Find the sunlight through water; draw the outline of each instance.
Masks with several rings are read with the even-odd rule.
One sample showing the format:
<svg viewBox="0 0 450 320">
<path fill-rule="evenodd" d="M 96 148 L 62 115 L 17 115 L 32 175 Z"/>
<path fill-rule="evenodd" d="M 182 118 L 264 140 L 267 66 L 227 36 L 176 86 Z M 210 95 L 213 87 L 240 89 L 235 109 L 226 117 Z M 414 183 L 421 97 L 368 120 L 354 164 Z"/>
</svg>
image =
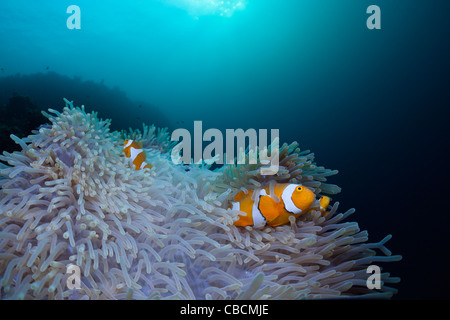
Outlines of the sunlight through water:
<svg viewBox="0 0 450 320">
<path fill-rule="evenodd" d="M 227 17 L 231 17 L 235 11 L 242 10 L 245 8 L 247 0 L 162 0 L 162 2 L 175 6 L 179 8 L 187 11 L 191 14 L 195 16 L 211 15 L 215 15 Z"/>
</svg>

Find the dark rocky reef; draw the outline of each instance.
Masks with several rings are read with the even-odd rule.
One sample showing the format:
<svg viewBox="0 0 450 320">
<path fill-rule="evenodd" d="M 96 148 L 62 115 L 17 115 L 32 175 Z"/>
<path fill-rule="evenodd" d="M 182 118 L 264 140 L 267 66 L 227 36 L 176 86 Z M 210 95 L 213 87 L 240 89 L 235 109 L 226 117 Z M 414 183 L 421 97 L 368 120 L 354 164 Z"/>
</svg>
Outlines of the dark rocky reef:
<svg viewBox="0 0 450 320">
<path fill-rule="evenodd" d="M 25 137 L 31 133 L 31 130 L 36 129 L 39 125 L 44 124 L 46 119 L 41 113 L 39 107 L 31 101 L 29 97 L 21 96 L 15 93 L 9 99 L 7 103 L 0 105 L 0 112 L 1 116 L 0 127 L 0 145 L 1 151 L 6 151 L 11 152 L 15 150 L 19 150 L 20 148 L 10 137 L 11 133 L 19 137 Z"/>
<path fill-rule="evenodd" d="M 119 87 L 110 88 L 102 82 L 84 81 L 80 76 L 72 78 L 53 72 L 25 75 L 17 74 L 0 78 L 0 152 L 19 150 L 18 146 L 10 139 L 10 133 L 22 138 L 30 134 L 32 130 L 45 123 L 45 118 L 41 115 L 41 111 L 50 108 L 61 111 L 64 106 L 63 98 L 73 101 L 75 105 L 85 105 L 86 112 L 97 111 L 99 118 L 112 119 L 111 130 L 118 130 L 131 128 L 141 128 L 143 122 L 147 124 L 156 124 L 160 127 L 168 126 L 168 121 L 163 116 L 157 107 L 145 102 L 131 100 Z"/>
</svg>

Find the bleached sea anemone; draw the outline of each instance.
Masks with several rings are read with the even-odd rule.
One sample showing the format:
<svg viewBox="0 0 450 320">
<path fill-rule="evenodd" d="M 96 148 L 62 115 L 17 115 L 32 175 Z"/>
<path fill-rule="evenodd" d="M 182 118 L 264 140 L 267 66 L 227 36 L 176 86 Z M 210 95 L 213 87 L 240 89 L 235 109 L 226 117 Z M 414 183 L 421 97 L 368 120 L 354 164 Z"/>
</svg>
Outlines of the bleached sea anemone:
<svg viewBox="0 0 450 320">
<path fill-rule="evenodd" d="M 122 153 L 123 141 L 119 132 L 109 132 L 110 121 L 98 120 L 96 113 L 88 113 L 67 101 L 62 113 L 52 110 L 45 114 L 51 123 L 25 138 L 12 137 L 22 148 L 21 152 L 4 153 L 0 159 L 9 165 L 0 165 L 0 295 L 2 299 L 223 299 L 308 299 L 354 297 L 389 297 L 396 291 L 388 285 L 400 281 L 386 273 L 381 274 L 381 290 L 367 289 L 367 266 L 381 262 L 397 261 L 402 257 L 394 255 L 384 246 L 390 235 L 376 243 L 368 243 L 368 232 L 360 230 L 356 222 L 344 222 L 355 210 L 338 213 L 338 203 L 334 204 L 326 218 L 316 209 L 287 225 L 276 227 L 254 228 L 233 226 L 239 212 L 229 209 L 229 198 L 242 188 L 252 188 L 270 182 L 267 177 L 259 178 L 250 167 L 232 166 L 213 171 L 194 164 L 188 169 L 173 164 L 169 155 L 159 148 L 170 144 L 147 142 L 147 157 L 153 166 L 151 170 L 131 170 Z M 326 177 L 337 172 L 316 166 L 310 153 L 300 152 L 294 144 L 280 149 L 280 174 L 272 179 L 278 181 L 297 181 L 313 187 L 317 194 L 339 192 L 339 187 L 326 184 Z M 71 264 L 80 268 L 80 288 L 71 289 L 68 285 L 70 274 L 66 271 Z M 152 137 L 149 130 L 143 136 Z"/>
</svg>

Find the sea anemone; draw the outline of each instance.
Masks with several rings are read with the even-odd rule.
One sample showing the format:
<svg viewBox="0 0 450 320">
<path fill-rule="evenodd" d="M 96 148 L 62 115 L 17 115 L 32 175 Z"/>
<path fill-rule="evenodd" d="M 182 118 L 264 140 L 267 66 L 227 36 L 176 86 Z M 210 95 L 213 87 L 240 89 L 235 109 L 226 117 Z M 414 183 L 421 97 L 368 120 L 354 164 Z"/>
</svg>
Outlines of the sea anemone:
<svg viewBox="0 0 450 320">
<path fill-rule="evenodd" d="M 161 153 L 165 153 L 170 152 L 171 148 L 174 146 L 175 142 L 170 140 L 170 134 L 167 128 L 159 128 L 154 125 L 149 126 L 143 123 L 143 129 L 142 133 L 139 129 L 134 130 L 129 127 L 129 131 L 123 130 L 120 133 L 120 138 L 124 140 L 129 139 L 140 142 L 143 148 L 148 149 L 157 150 Z"/>
<path fill-rule="evenodd" d="M 229 200 L 238 190 L 259 187 L 267 183 L 293 181 L 301 182 L 313 188 L 317 194 L 339 192 L 339 187 L 326 184 L 326 177 L 337 172 L 314 165 L 312 154 L 299 151 L 296 144 L 284 145 L 280 151 L 280 173 L 273 177 L 258 177 L 254 168 L 230 165 L 214 171 L 195 164 L 189 167 L 173 164 L 167 151 L 169 143 L 163 144 L 165 133 L 157 134 L 148 127 L 141 136 L 149 140 L 159 136 L 160 140 L 144 143 L 152 170 L 132 170 L 122 154 L 124 133 L 109 132 L 110 121 L 98 119 L 96 113 L 87 113 L 66 100 L 66 106 L 61 113 L 51 110 L 44 114 L 51 123 L 25 138 L 11 137 L 23 150 L 10 153 L 4 152 L 0 159 L 9 165 L 0 164 L 0 293 L 2 299 L 277 299 L 360 297 L 390 297 L 396 290 L 386 285 L 400 281 L 386 273 L 381 273 L 382 287 L 378 290 L 371 290 L 366 285 L 368 265 L 380 262 L 398 261 L 401 257 L 393 255 L 384 245 L 390 236 L 377 243 L 368 243 L 368 233 L 360 230 L 356 222 L 343 222 L 354 210 L 337 213 L 338 203 L 333 205 L 329 214 L 323 218 L 317 207 L 290 224 L 272 228 L 237 227 L 233 223 L 240 213 L 229 208 Z M 67 269 L 75 264 L 80 270 L 80 287 L 72 288 L 69 284 L 71 275 Z"/>
</svg>

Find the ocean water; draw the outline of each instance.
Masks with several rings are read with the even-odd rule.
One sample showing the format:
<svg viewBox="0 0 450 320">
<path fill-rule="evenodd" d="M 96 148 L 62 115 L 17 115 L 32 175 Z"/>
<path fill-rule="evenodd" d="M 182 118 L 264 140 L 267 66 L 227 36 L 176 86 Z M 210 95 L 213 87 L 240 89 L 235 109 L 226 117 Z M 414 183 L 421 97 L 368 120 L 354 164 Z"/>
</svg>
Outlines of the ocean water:
<svg viewBox="0 0 450 320">
<path fill-rule="evenodd" d="M 192 131 L 194 121 L 202 121 L 203 129 L 216 128 L 225 133 L 225 129 L 279 129 L 281 142 L 299 141 L 301 148 L 315 151 L 317 164 L 340 171 L 329 180 L 343 189 L 333 200 L 341 202 L 341 210 L 356 208 L 353 219 L 369 232 L 369 240 L 378 241 L 388 234 L 394 235 L 388 246 L 395 254 L 403 254 L 403 261 L 385 266 L 391 274 L 402 278 L 396 299 L 450 299 L 450 260 L 447 253 L 449 242 L 446 232 L 450 221 L 448 211 L 450 75 L 450 34 L 449 1 L 388 0 L 323 0 L 319 1 L 275 0 L 137 0 L 104 2 L 81 0 L 1 0 L 0 5 L 0 106 L 5 105 L 14 94 L 27 97 L 42 109 L 62 107 L 64 97 L 99 113 L 100 118 L 113 118 L 112 129 L 140 128 L 142 122 L 171 129 L 184 128 Z M 381 29 L 368 29 L 366 22 L 370 15 L 365 11 L 373 3 L 381 8 Z M 80 7 L 80 29 L 69 29 L 67 23 L 72 13 L 66 11 L 71 4 Z M 5 125 L 17 114 L 0 115 L 0 124 Z"/>
</svg>

